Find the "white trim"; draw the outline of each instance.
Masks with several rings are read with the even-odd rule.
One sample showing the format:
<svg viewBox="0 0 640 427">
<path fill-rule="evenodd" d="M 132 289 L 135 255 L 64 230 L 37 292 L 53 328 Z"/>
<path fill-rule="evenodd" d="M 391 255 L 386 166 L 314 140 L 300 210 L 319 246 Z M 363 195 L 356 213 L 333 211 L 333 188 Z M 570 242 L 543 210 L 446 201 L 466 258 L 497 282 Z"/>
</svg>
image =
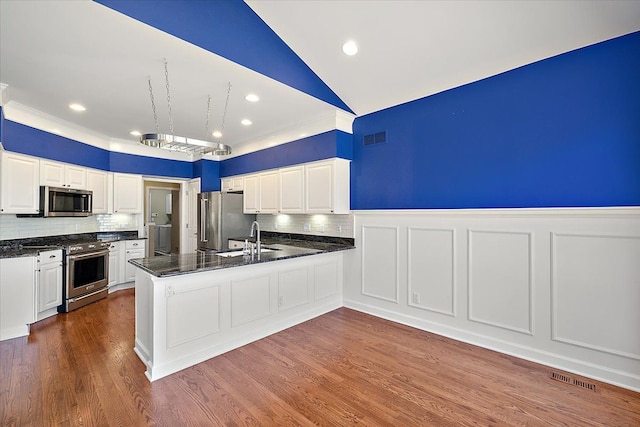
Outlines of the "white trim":
<svg viewBox="0 0 640 427">
<path fill-rule="evenodd" d="M 556 216 L 587 216 L 590 218 L 596 218 L 600 215 L 605 216 L 636 216 L 640 215 L 640 206 L 615 206 L 611 207 L 556 207 L 534 208 L 480 208 L 458 209 L 420 209 L 386 210 L 352 210 L 351 213 L 355 215 L 368 216 L 375 216 L 388 214 L 397 215 L 408 215 L 436 217 L 438 216 L 455 217 L 481 216 L 486 217 L 512 217 L 516 216 L 525 217 Z"/>
</svg>

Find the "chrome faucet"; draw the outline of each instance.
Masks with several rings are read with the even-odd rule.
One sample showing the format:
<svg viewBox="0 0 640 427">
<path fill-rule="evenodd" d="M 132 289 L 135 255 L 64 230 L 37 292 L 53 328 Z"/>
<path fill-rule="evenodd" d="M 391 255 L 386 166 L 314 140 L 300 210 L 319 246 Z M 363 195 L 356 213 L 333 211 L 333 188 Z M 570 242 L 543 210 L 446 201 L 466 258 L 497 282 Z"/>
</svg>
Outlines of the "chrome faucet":
<svg viewBox="0 0 640 427">
<path fill-rule="evenodd" d="M 257 221 L 253 221 L 250 232 L 250 237 L 254 238 L 254 227 L 257 231 L 255 247 L 255 250 L 258 255 L 260 255 L 261 251 L 260 229 L 259 223 Z"/>
</svg>

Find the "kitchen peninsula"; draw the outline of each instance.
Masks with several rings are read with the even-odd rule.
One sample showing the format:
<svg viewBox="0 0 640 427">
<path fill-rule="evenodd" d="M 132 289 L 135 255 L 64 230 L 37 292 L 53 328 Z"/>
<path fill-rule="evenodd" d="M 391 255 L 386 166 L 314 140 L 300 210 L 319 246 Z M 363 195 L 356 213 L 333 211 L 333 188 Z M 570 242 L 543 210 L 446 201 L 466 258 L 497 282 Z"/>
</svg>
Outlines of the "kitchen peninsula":
<svg viewBox="0 0 640 427">
<path fill-rule="evenodd" d="M 215 253 L 174 255 L 140 259 L 128 261 L 136 267 L 136 328 L 135 351 L 147 367 L 146 376 L 152 381 L 313 318 L 342 306 L 343 267 L 343 251 L 354 248 L 352 239 L 337 243 L 302 240 L 284 240 L 277 239 L 264 242 L 267 251 L 253 257 L 249 255 L 223 256 Z"/>
</svg>

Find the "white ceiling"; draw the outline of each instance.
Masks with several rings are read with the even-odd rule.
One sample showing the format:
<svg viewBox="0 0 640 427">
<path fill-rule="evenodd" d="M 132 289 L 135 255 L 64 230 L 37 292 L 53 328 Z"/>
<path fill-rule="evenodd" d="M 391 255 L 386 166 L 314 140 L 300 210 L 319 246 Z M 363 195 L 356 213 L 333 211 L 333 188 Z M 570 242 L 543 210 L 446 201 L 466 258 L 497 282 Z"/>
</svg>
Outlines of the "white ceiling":
<svg viewBox="0 0 640 427">
<path fill-rule="evenodd" d="M 69 127 L 81 127 L 111 139 L 136 141 L 128 131 L 155 132 L 147 80 L 151 76 L 161 132 L 169 132 L 163 58 L 168 60 L 174 128 L 176 134 L 205 140 L 207 94 L 212 96 L 210 130 L 221 127 L 228 80 L 232 85 L 230 103 L 222 141 L 236 148 L 236 153 L 314 133 L 336 123 L 336 114 L 341 114 L 335 107 L 91 1 L 0 1 L 0 83 L 6 84 L 5 116 L 51 116 Z M 567 51 L 640 30 L 640 1 L 329 1 L 323 0 L 273 1 L 246 0 L 249 5 L 358 116 L 446 90 Z M 361 51 L 354 57 L 345 57 L 339 47 L 349 37 L 357 41 Z M 74 113 L 67 107 L 70 102 L 80 102 L 88 108 L 85 113 Z M 262 101 L 252 105 L 243 99 L 248 92 L 258 93 Z M 248 128 L 238 124 L 245 116 L 255 123 Z"/>
</svg>

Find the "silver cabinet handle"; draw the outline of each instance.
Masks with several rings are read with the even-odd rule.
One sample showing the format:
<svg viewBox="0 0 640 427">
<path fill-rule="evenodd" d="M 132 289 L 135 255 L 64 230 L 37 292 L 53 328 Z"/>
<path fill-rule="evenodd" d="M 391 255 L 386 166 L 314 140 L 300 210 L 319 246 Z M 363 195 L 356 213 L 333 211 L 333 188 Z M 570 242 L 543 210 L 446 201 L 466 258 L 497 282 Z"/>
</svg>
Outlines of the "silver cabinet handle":
<svg viewBox="0 0 640 427">
<path fill-rule="evenodd" d="M 208 240 L 206 236 L 206 225 L 207 207 L 207 199 L 201 199 L 201 218 L 200 225 L 201 233 L 201 237 L 200 241 L 203 242 L 208 242 Z"/>
</svg>

